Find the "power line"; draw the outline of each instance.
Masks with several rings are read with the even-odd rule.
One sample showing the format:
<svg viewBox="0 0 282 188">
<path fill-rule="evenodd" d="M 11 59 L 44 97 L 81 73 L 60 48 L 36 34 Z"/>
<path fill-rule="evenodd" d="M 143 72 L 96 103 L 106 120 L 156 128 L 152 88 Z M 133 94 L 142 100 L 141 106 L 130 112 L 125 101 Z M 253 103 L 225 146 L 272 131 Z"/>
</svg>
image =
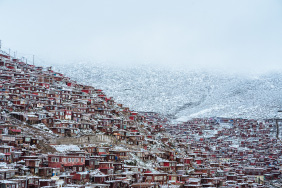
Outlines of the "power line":
<svg viewBox="0 0 282 188">
<path fill-rule="evenodd" d="M 26 61 L 31 62 L 31 60 L 34 66 L 35 64 L 35 56 L 36 55 L 27 53 L 23 53 L 16 51 L 12 51 L 11 48 L 5 47 L 3 47 L 2 42 L 2 40 L 0 40 L 0 53 L 10 56 L 11 58 L 15 58 L 15 60 L 17 56 L 18 58 L 18 59 L 26 63 L 28 62 Z M 37 63 L 42 64 L 42 65 L 45 64 L 45 60 L 40 58 L 41 57 L 37 57 Z M 14 52 L 12 57 L 11 53 Z"/>
</svg>

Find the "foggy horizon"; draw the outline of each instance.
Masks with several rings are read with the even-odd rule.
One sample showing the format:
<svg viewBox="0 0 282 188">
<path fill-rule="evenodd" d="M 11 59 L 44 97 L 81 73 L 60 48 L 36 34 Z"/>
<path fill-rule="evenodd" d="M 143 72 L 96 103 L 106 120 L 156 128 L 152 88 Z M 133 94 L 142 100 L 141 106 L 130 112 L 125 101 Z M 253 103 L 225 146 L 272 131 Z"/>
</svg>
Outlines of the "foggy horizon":
<svg viewBox="0 0 282 188">
<path fill-rule="evenodd" d="M 126 66 L 147 65 L 185 69 L 222 70 L 233 72 L 256 72 L 281 71 L 282 49 L 282 2 L 277 0 L 269 1 L 209 1 L 205 0 L 172 2 L 168 1 L 132 1 L 128 0 L 116 1 L 85 1 L 81 2 L 75 1 L 37 1 L 33 0 L 23 1 L 14 1 L 0 0 L 0 7 L 1 24 L 0 37 L 3 50 L 11 49 L 11 56 L 17 51 L 17 58 L 26 57 L 31 61 L 34 54 L 36 64 L 71 64 L 82 61 L 91 63 Z"/>
</svg>

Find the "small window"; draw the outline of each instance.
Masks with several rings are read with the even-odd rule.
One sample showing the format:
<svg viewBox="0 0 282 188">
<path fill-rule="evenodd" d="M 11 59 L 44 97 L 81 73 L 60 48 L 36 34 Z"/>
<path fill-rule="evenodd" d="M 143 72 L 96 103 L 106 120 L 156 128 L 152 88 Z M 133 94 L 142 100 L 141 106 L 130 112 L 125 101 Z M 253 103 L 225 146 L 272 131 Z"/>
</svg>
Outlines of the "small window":
<svg viewBox="0 0 282 188">
<path fill-rule="evenodd" d="M 152 176 L 147 176 L 147 180 L 152 180 Z"/>
</svg>

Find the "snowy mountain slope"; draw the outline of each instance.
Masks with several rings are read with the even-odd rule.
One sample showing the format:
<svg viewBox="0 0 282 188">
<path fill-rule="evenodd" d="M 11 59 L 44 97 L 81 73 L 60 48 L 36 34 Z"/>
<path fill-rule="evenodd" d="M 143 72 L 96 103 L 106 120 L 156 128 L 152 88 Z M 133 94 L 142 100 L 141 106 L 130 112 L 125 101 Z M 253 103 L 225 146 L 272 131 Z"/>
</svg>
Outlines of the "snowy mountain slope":
<svg viewBox="0 0 282 188">
<path fill-rule="evenodd" d="M 81 83 L 92 85 L 97 88 L 103 89 L 108 96 L 113 96 L 115 100 L 124 104 L 137 111 L 155 111 L 167 115 L 173 119 L 184 120 L 194 117 L 209 117 L 213 116 L 253 118 L 271 118 L 276 115 L 277 110 L 282 106 L 282 73 L 271 73 L 258 76 L 254 76 L 234 74 L 230 75 L 218 72 L 196 71 L 188 71 L 170 70 L 143 66 L 137 67 L 115 67 L 78 63 L 73 66 L 56 65 L 54 68 Z"/>
</svg>

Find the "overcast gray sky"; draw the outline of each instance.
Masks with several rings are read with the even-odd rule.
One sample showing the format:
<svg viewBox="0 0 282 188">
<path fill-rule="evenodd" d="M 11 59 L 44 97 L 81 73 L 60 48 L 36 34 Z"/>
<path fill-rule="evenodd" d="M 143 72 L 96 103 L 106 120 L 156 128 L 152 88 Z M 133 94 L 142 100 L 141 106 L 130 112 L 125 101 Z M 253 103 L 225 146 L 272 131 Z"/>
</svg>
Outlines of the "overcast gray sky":
<svg viewBox="0 0 282 188">
<path fill-rule="evenodd" d="M 19 56 L 23 55 L 34 54 L 36 58 L 47 62 L 72 63 L 76 60 L 87 59 L 96 62 L 104 62 L 115 64 L 137 64 L 150 63 L 158 65 L 174 65 L 188 69 L 193 67 L 219 68 L 239 71 L 254 70 L 273 70 L 282 69 L 282 0 L 276 0 L 149 0 L 75 0 L 0 0 L 0 38 L 4 49 L 10 48 L 17 51 Z"/>
</svg>

